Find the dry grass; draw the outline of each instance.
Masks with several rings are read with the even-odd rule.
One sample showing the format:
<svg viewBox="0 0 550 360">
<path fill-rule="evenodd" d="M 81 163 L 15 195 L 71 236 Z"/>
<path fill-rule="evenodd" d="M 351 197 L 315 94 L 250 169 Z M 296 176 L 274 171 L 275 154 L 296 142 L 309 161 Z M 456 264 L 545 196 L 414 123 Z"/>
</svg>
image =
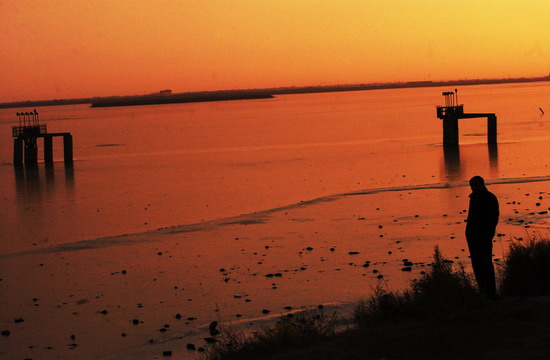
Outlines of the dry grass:
<svg viewBox="0 0 550 360">
<path fill-rule="evenodd" d="M 515 241 L 511 244 L 507 255 L 500 271 L 500 291 L 502 295 L 517 296 L 534 296 L 550 294 L 550 240 L 539 237 L 532 237 L 525 241 Z"/>
</svg>

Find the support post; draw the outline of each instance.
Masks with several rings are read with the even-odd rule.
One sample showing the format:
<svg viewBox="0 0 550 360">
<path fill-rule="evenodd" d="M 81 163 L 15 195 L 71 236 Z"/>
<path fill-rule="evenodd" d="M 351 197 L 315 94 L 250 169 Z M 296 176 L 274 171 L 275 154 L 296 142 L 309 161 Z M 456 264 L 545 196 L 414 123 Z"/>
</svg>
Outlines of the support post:
<svg viewBox="0 0 550 360">
<path fill-rule="evenodd" d="M 25 160 L 25 164 L 34 164 L 38 162 L 38 151 L 37 147 L 36 138 L 28 138 L 26 139 L 25 140 L 25 151 L 24 156 Z"/>
<path fill-rule="evenodd" d="M 497 142 L 497 119 L 496 115 L 491 115 L 487 117 L 487 140 L 489 144 L 496 144 Z"/>
<path fill-rule="evenodd" d="M 23 164 L 23 140 L 19 138 L 14 138 L 14 150 L 13 161 L 14 165 L 18 166 Z"/>
<path fill-rule="evenodd" d="M 53 153 L 52 136 L 44 136 L 44 159 L 46 163 L 53 163 Z"/>
<path fill-rule="evenodd" d="M 72 135 L 70 134 L 65 134 L 67 135 L 63 135 L 64 155 L 64 161 L 67 163 L 72 163 L 73 159 L 73 148 Z"/>
<path fill-rule="evenodd" d="M 443 142 L 444 146 L 454 145 L 458 145 L 458 118 L 448 117 L 443 118 Z"/>
</svg>

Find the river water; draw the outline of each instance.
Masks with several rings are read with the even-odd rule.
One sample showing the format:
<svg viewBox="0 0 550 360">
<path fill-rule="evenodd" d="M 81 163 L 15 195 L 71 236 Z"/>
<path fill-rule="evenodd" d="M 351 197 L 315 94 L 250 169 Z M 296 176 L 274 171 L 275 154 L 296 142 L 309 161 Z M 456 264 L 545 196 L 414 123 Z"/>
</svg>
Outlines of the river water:
<svg viewBox="0 0 550 360">
<path fill-rule="evenodd" d="M 49 132 L 71 132 L 74 140 L 74 168 L 66 170 L 63 163 L 62 140 L 54 140 L 54 167 L 49 169 L 42 163 L 35 168 L 18 171 L 11 165 L 12 155 L 11 126 L 16 124 L 18 108 L 0 110 L 0 133 L 5 138 L 0 143 L 0 185 L 2 189 L 0 227 L 0 253 L 7 253 L 106 236 L 145 231 L 173 225 L 194 223 L 273 208 L 323 196 L 365 189 L 465 180 L 476 173 L 490 179 L 509 177 L 549 175 L 548 162 L 550 128 L 539 107 L 550 109 L 550 83 L 543 83 L 467 86 L 459 89 L 459 102 L 464 103 L 466 112 L 495 112 L 498 117 L 499 148 L 491 154 L 487 148 L 485 119 L 468 119 L 460 121 L 460 154 L 445 155 L 441 146 L 441 121 L 435 117 L 435 105 L 443 101 L 440 88 L 423 88 L 279 96 L 273 99 L 242 101 L 108 108 L 91 108 L 86 105 L 39 108 L 41 122 L 47 124 Z M 42 145 L 39 140 L 39 158 L 43 158 Z"/>
</svg>

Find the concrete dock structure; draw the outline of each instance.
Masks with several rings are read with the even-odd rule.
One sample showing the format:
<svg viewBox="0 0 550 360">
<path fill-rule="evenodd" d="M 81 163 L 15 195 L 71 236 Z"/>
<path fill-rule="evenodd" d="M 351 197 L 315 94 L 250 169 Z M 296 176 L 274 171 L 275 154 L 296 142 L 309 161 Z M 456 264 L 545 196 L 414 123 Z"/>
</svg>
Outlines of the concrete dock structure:
<svg viewBox="0 0 550 360">
<path fill-rule="evenodd" d="M 459 129 L 458 120 L 460 119 L 473 118 L 487 118 L 487 140 L 489 144 L 497 144 L 497 118 L 495 113 L 464 113 L 464 105 L 458 103 L 458 98 L 457 91 L 455 88 L 455 92 L 444 92 L 442 94 L 445 98 L 445 106 L 437 106 L 436 109 L 438 118 L 442 119 L 443 125 L 443 145 L 448 146 L 459 145 Z"/>
<path fill-rule="evenodd" d="M 64 159 L 65 163 L 72 163 L 73 159 L 73 147 L 72 136 L 69 132 L 55 133 L 48 133 L 46 124 L 39 124 L 38 114 L 35 109 L 34 112 L 17 113 L 19 120 L 19 126 L 12 126 L 12 135 L 14 139 L 14 150 L 13 161 L 14 165 L 38 163 L 38 138 L 43 138 L 44 148 L 44 161 L 47 163 L 53 163 L 53 137 L 63 137 Z"/>
</svg>

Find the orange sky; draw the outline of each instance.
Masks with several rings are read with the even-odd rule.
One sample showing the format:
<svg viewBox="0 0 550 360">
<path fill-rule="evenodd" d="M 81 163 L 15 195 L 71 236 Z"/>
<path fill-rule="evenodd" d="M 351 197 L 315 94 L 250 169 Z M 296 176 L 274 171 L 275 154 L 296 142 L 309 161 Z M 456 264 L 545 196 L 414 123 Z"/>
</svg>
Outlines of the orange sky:
<svg viewBox="0 0 550 360">
<path fill-rule="evenodd" d="M 454 1 L 430 0 L 89 0 L 0 0 L 0 102 L 33 99 L 65 98 L 147 93 L 169 88 L 176 92 L 203 90 L 390 81 L 433 80 L 491 77 L 540 76 L 550 73 L 550 2 L 546 0 L 462 0 Z"/>
</svg>

